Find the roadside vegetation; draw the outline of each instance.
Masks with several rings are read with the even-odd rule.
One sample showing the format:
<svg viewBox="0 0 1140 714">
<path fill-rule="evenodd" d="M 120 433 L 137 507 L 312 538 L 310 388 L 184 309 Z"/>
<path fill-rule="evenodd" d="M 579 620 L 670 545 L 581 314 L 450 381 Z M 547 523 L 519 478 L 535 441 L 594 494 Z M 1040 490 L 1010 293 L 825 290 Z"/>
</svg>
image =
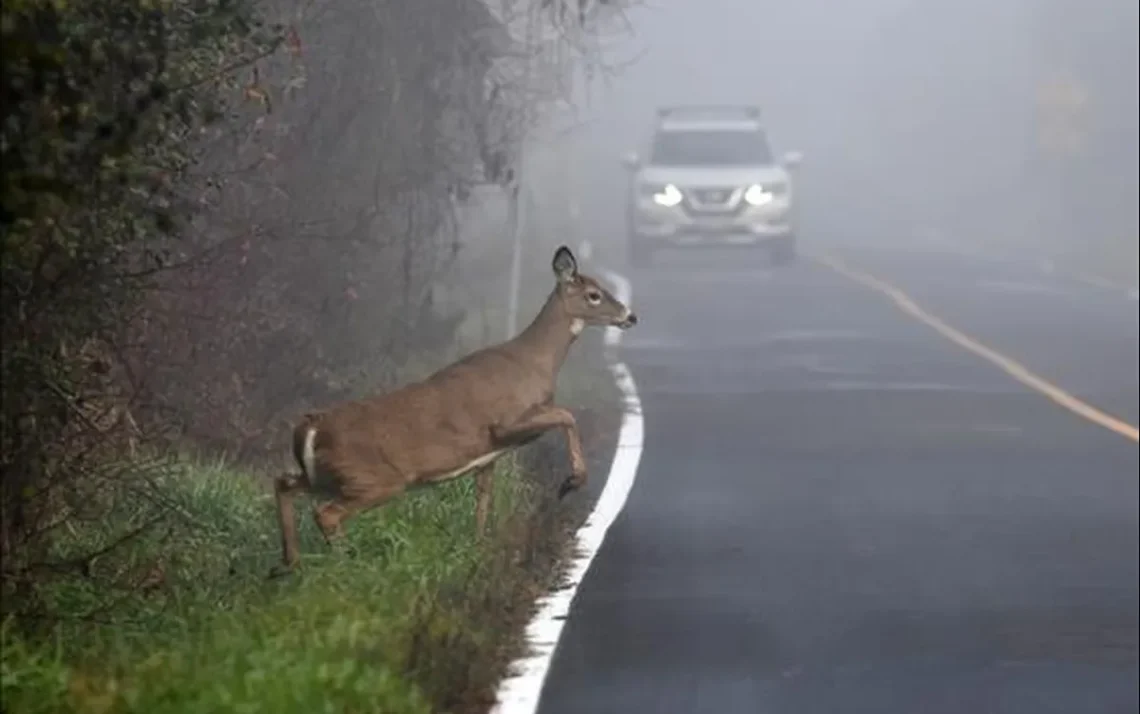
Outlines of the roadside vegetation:
<svg viewBox="0 0 1140 714">
<path fill-rule="evenodd" d="M 612 4 L 519 0 L 487 6 L 470 0 L 166 0 L 12 0 L 3 4 L 0 188 L 2 351 L 0 479 L 0 694 L 5 712 L 484 712 L 508 660 L 522 652 L 518 634 L 536 595 L 549 586 L 582 505 L 554 501 L 555 486 L 568 469 L 563 446 L 555 434 L 499 465 L 490 534 L 475 539 L 473 485 L 463 480 L 411 494 L 349 523 L 343 546 L 331 553 L 302 510 L 303 568 L 288 579 L 265 578 L 280 553 L 268 478 L 287 468 L 289 425 L 302 411 L 405 383 L 503 334 L 479 329 L 490 308 L 464 295 L 503 295 L 509 260 L 504 241 L 466 245 L 458 218 L 475 185 L 508 186 L 526 134 L 547 120 L 565 68 L 549 57 L 591 59 L 590 39 Z M 579 343 L 563 371 L 560 399 L 577 411 L 596 479 L 602 478 L 620 415 L 597 334 Z M 525 320 L 551 286 L 547 267 L 523 297 Z M 535 256 L 562 239 L 529 235 Z M 518 61 L 539 58 L 542 71 L 523 76 Z M 550 32 L 518 40 L 518 24 Z"/>
<path fill-rule="evenodd" d="M 303 568 L 295 577 L 271 580 L 264 576 L 280 557 L 271 491 L 261 478 L 225 460 L 193 456 L 139 463 L 120 473 L 100 519 L 66 531 L 53 540 L 48 557 L 59 564 L 85 558 L 84 573 L 58 572 L 37 579 L 35 594 L 46 620 L 7 621 L 2 632 L 2 699 L 8 712 L 314 712 L 486 712 L 509 660 L 523 652 L 518 632 L 529 617 L 534 599 L 552 585 L 567 537 L 584 513 L 578 500 L 559 503 L 553 495 L 567 464 L 562 442 L 545 437 L 536 448 L 499 464 L 490 528 L 484 542 L 475 538 L 473 483 L 466 479 L 411 493 L 350 523 L 343 544 L 330 552 L 309 518 L 302 518 Z M 570 381 L 598 386 L 560 396 L 579 413 L 596 478 L 601 478 L 612 454 L 616 404 L 595 343 L 569 366 Z"/>
</svg>

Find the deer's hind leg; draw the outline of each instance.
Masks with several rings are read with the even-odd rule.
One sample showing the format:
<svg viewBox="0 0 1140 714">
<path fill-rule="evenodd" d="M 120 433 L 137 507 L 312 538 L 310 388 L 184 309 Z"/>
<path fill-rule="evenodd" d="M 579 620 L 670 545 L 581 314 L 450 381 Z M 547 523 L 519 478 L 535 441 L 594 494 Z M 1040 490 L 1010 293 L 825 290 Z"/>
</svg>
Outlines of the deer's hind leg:
<svg viewBox="0 0 1140 714">
<path fill-rule="evenodd" d="M 282 557 L 282 565 L 270 572 L 271 577 L 282 575 L 294 569 L 299 561 L 299 548 L 294 503 L 295 495 L 308 489 L 307 479 L 302 475 L 294 475 L 286 474 L 275 479 L 274 487 L 279 527 L 281 535 Z"/>
<path fill-rule="evenodd" d="M 343 526 L 346 521 L 363 512 L 380 506 L 404 492 L 404 484 L 402 479 L 387 479 L 373 482 L 360 487 L 348 489 L 343 493 L 332 499 L 314 507 L 314 519 L 327 544 L 333 549 L 343 537 Z"/>
</svg>

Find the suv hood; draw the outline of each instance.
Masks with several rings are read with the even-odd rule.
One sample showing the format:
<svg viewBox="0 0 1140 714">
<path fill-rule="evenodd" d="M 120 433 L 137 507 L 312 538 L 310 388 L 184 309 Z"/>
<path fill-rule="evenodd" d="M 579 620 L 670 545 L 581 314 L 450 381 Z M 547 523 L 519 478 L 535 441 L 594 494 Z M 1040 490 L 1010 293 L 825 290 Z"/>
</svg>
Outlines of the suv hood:
<svg viewBox="0 0 1140 714">
<path fill-rule="evenodd" d="M 700 187 L 743 186 L 755 183 L 774 182 L 789 182 L 789 173 L 781 166 L 775 165 L 748 167 L 684 167 L 646 166 L 638 172 L 637 181 L 643 183 L 666 184 L 671 183 L 683 187 Z"/>
</svg>

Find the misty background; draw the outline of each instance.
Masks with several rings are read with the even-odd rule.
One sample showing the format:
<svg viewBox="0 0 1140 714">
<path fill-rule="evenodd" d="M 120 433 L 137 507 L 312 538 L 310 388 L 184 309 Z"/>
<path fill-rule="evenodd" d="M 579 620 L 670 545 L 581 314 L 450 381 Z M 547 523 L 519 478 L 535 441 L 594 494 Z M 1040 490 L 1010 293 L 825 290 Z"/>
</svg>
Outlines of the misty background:
<svg viewBox="0 0 1140 714">
<path fill-rule="evenodd" d="M 798 186 L 804 245 L 843 240 L 902 247 L 923 235 L 990 252 L 1073 262 L 1073 267 L 1135 282 L 1138 190 L 1137 4 L 1116 0 L 885 0 L 833 1 L 653 0 L 626 12 L 627 23 L 615 22 L 605 45 L 606 58 L 621 69 L 615 74 L 578 71 L 574 93 L 576 130 L 554 150 L 546 143 L 549 170 L 534 182 L 567 199 L 567 210 L 577 214 L 577 230 L 609 254 L 619 256 L 624 247 L 623 205 L 628 178 L 617 158 L 628 150 L 645 151 L 656 106 L 673 103 L 750 103 L 762 106 L 775 151 L 804 151 Z"/>
</svg>

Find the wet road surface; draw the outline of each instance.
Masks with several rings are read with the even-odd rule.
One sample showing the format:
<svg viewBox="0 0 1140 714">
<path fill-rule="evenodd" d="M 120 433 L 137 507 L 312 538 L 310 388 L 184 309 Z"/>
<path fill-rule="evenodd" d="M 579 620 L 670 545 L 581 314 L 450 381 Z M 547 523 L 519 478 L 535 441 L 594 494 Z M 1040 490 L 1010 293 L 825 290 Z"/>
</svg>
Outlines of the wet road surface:
<svg viewBox="0 0 1140 714">
<path fill-rule="evenodd" d="M 637 382 L 645 418 L 644 450 L 633 491 L 581 586 L 544 689 L 541 714 L 1051 713 L 1137 712 L 1138 452 L 1136 443 L 1074 415 L 901 312 L 884 297 L 807 259 L 781 270 L 717 260 L 694 268 L 681 258 L 629 276 L 641 323 L 623 337 L 622 353 Z M 1107 413 L 1135 425 L 1137 417 L 1137 303 L 1127 295 L 1004 265 L 951 256 L 855 251 L 844 258 L 905 290 L 931 312 Z"/>
</svg>

